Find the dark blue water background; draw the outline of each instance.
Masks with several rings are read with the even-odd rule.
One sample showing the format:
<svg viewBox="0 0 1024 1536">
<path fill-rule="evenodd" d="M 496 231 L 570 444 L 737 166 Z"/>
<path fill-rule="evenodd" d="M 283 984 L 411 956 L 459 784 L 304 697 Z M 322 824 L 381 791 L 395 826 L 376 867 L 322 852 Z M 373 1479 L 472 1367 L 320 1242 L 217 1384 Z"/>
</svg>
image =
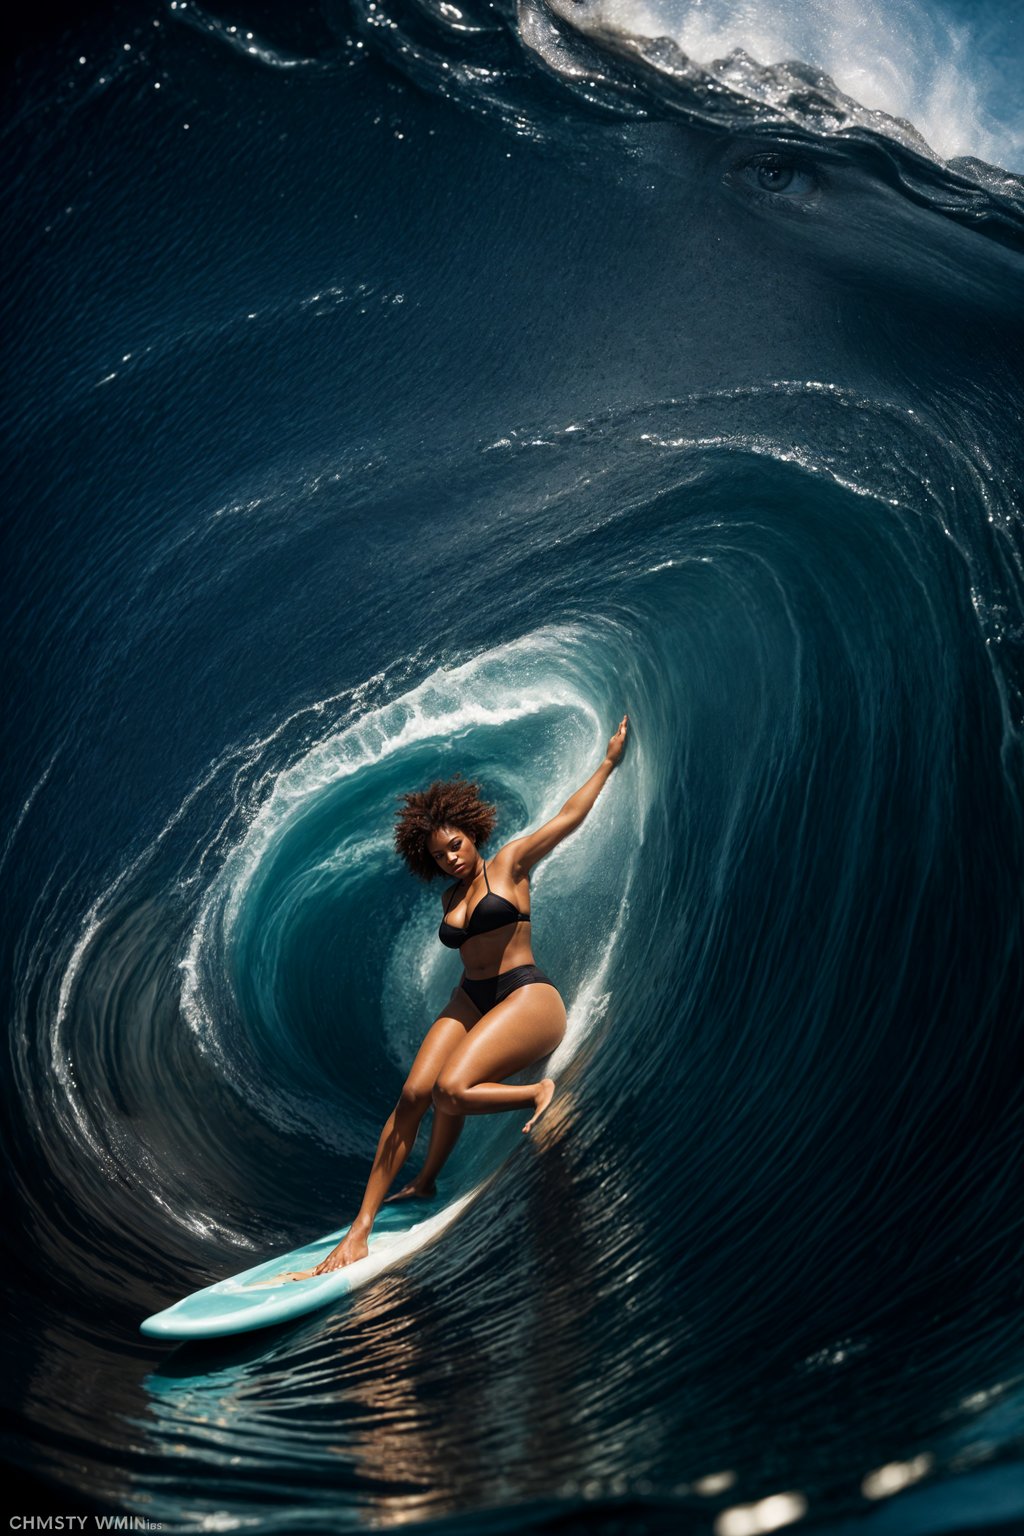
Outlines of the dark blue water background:
<svg viewBox="0 0 1024 1536">
<path fill-rule="evenodd" d="M 699 69 L 671 45 L 607 30 L 589 11 L 424 4 L 217 15 L 143 6 L 25 58 L 6 132 L 8 214 L 3 944 L 10 1043 L 3 1120 L 12 1217 L 3 1275 L 13 1343 L 4 1392 L 6 1454 L 60 1510 L 94 1506 L 184 1531 L 612 1530 L 937 1532 L 1024 1521 L 1021 1122 L 1024 647 L 1020 403 L 1024 202 L 1020 179 L 977 158 L 938 158 L 912 127 L 857 106 L 806 62 L 772 70 L 738 54 Z M 527 1144 L 513 1115 L 471 1121 L 442 1177 L 442 1195 L 475 1197 L 442 1239 L 335 1310 L 226 1348 L 158 1351 L 137 1335 L 140 1318 L 194 1289 L 349 1220 L 411 1056 L 459 971 L 436 941 L 437 897 L 408 878 L 389 842 L 397 794 L 457 769 L 482 781 L 506 839 L 550 815 L 593 769 L 623 709 L 634 723 L 629 753 L 587 823 L 536 871 L 533 946 L 570 1006 L 555 1101 Z M 961 75 L 987 88 L 979 148 L 1016 165 L 1004 100 L 1006 19 L 990 9 Z M 766 157 L 792 174 L 782 192 L 763 184 Z"/>
</svg>

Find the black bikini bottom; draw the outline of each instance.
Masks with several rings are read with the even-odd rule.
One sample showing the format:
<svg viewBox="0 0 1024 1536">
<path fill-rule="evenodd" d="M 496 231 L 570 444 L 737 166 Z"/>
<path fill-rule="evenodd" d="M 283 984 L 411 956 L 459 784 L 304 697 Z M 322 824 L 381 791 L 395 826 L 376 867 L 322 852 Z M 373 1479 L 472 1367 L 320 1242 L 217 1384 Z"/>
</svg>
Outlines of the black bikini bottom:
<svg viewBox="0 0 1024 1536">
<path fill-rule="evenodd" d="M 538 982 L 554 985 L 546 974 L 535 965 L 527 964 L 512 968 L 493 977 L 474 980 L 468 978 L 463 974 L 459 985 L 482 1015 L 519 987 Z"/>
</svg>

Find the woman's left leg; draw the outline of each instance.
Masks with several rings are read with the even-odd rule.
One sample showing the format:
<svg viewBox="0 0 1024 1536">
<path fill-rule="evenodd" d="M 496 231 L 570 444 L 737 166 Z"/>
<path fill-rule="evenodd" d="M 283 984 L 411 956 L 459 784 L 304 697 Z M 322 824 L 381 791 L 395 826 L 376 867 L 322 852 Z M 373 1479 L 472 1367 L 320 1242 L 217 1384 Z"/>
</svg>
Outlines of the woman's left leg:
<svg viewBox="0 0 1024 1536">
<path fill-rule="evenodd" d="M 548 983 L 534 982 L 515 990 L 484 1015 L 447 1058 L 433 1089 L 434 1109 L 448 1115 L 480 1114 L 511 1110 L 532 1104 L 536 1112 L 522 1129 L 528 1130 L 550 1101 L 555 1086 L 548 1077 L 534 1084 L 508 1085 L 500 1080 L 550 1054 L 565 1036 L 566 1010 L 557 989 Z"/>
<path fill-rule="evenodd" d="M 384 1203 L 395 1203 L 405 1199 L 417 1197 L 432 1197 L 436 1192 L 436 1177 L 453 1149 L 464 1126 L 464 1116 L 444 1114 L 435 1106 L 433 1111 L 430 1138 L 426 1158 L 420 1172 L 414 1180 L 386 1199 Z"/>
</svg>

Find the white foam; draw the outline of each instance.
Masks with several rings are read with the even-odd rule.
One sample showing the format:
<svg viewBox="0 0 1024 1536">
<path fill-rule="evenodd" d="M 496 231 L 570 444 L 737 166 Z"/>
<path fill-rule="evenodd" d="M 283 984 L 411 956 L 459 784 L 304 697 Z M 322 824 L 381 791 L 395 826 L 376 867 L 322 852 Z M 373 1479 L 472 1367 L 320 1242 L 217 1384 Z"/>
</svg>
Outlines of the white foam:
<svg viewBox="0 0 1024 1536">
<path fill-rule="evenodd" d="M 971 154 L 1012 169 L 1020 166 L 1024 152 L 1024 128 L 1017 74 L 1005 69 L 1007 51 L 1020 59 L 1021 41 L 994 8 L 967 24 L 941 5 L 925 5 L 915 0 L 592 0 L 588 16 L 636 35 L 671 37 L 691 59 L 704 68 L 739 48 L 765 66 L 798 60 L 830 75 L 840 90 L 867 108 L 909 120 L 942 159 Z"/>
</svg>

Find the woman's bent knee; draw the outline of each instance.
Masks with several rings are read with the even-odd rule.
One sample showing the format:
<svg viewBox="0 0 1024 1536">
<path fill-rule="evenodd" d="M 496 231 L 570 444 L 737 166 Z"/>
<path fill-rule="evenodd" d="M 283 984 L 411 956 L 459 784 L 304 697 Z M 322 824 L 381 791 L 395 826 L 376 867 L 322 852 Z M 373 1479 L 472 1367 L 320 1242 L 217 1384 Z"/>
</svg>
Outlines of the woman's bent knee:
<svg viewBox="0 0 1024 1536">
<path fill-rule="evenodd" d="M 432 1098 L 435 1108 L 446 1114 L 453 1115 L 461 1114 L 462 1110 L 458 1100 L 458 1089 L 454 1084 L 450 1084 L 439 1078 L 433 1087 Z"/>
<path fill-rule="evenodd" d="M 399 1107 L 406 1110 L 412 1110 L 423 1113 L 431 1106 L 432 1094 L 430 1085 L 419 1082 L 414 1079 L 406 1080 L 402 1088 L 399 1100 Z"/>
</svg>

